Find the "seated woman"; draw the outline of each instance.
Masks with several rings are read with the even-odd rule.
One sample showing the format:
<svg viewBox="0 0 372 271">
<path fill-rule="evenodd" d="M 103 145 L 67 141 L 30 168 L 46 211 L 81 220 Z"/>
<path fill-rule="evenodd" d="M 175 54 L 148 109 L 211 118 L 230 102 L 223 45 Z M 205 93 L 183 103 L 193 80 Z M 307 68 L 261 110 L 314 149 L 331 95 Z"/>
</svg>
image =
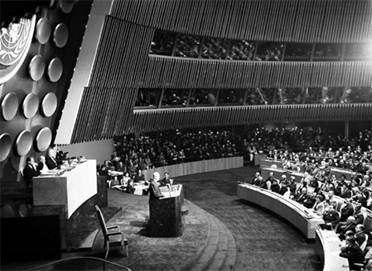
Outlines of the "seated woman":
<svg viewBox="0 0 372 271">
<path fill-rule="evenodd" d="M 131 179 L 128 172 L 126 172 L 123 177 L 119 182 L 120 182 L 119 184 L 115 184 L 111 186 L 112 188 L 117 189 L 124 192 L 126 191 L 128 184 Z"/>
</svg>

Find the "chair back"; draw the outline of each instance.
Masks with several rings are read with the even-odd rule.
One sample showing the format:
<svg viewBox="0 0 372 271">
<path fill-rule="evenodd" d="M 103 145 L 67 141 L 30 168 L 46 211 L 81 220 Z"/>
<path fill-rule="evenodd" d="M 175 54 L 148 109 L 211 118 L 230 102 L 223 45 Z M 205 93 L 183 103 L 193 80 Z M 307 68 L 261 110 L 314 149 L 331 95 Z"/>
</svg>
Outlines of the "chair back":
<svg viewBox="0 0 372 271">
<path fill-rule="evenodd" d="M 102 229 L 103 234 L 106 240 L 107 236 L 108 232 L 104 218 L 102 213 L 100 209 L 96 204 L 95 207 L 97 215 L 100 225 Z"/>
</svg>

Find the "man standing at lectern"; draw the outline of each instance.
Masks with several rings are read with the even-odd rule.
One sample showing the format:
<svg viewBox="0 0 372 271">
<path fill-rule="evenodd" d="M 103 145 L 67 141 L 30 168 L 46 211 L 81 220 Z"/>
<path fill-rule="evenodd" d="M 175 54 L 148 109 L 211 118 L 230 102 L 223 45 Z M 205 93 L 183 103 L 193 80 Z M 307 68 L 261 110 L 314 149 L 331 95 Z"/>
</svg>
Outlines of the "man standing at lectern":
<svg viewBox="0 0 372 271">
<path fill-rule="evenodd" d="M 163 195 L 160 190 L 159 187 L 160 174 L 158 172 L 154 172 L 153 174 L 153 178 L 150 181 L 149 193 L 150 197 L 149 199 L 150 201 L 155 199 L 159 199 L 159 198 L 163 197 Z"/>
</svg>

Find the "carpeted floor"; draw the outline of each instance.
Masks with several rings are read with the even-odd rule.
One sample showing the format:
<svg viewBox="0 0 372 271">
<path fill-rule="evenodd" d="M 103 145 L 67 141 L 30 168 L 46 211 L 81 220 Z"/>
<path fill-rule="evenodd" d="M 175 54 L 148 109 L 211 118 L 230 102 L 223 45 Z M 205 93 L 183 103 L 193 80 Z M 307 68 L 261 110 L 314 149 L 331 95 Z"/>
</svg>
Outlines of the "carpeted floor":
<svg viewBox="0 0 372 271">
<path fill-rule="evenodd" d="M 243 168 L 192 175 L 176 178 L 174 182 L 183 184 L 185 188 L 185 197 L 202 208 L 214 215 L 219 219 L 227 226 L 234 236 L 237 248 L 237 258 L 235 270 L 248 270 L 252 271 L 273 270 L 277 271 L 282 270 L 294 270 L 298 271 L 317 270 L 321 270 L 322 267 L 319 258 L 315 255 L 314 244 L 308 243 L 302 235 L 287 222 L 267 211 L 244 201 L 240 201 L 236 195 L 236 185 L 237 181 L 249 178 L 254 175 L 256 169 L 252 166 Z"/>
<path fill-rule="evenodd" d="M 205 216 L 205 212 L 194 204 L 187 201 L 184 202 L 185 208 L 189 210 L 189 214 L 185 218 L 184 230 L 182 236 L 175 238 L 160 238 L 148 237 L 145 228 L 149 213 L 148 206 L 148 196 L 141 196 L 131 195 L 115 190 L 110 190 L 109 197 L 109 205 L 122 207 L 122 211 L 120 212 L 111 219 L 109 224 L 116 224 L 120 226 L 129 241 L 129 257 L 123 257 L 119 255 L 112 254 L 109 260 L 129 267 L 134 271 L 161 270 L 177 270 L 188 262 L 193 260 L 193 257 L 199 253 L 199 249 L 203 247 L 207 241 L 208 229 L 208 222 Z M 96 241 L 95 250 L 103 246 L 103 236 L 99 234 Z"/>
<path fill-rule="evenodd" d="M 134 270 L 177 270 L 181 266 L 195 257 L 206 242 L 208 230 L 207 220 L 203 218 L 203 209 L 212 214 L 224 223 L 232 233 L 237 247 L 237 256 L 234 270 L 242 271 L 287 270 L 306 271 L 321 270 L 321 264 L 315 253 L 313 243 L 308 243 L 302 235 L 287 222 L 268 211 L 239 200 L 236 195 L 236 187 L 237 181 L 252 177 L 256 169 L 252 167 L 241 168 L 193 175 L 176 178 L 174 182 L 184 184 L 185 198 L 192 202 L 186 202 L 189 213 L 186 217 L 186 224 L 183 236 L 178 238 L 148 238 L 144 232 L 145 221 L 148 215 L 148 196 L 140 196 L 130 195 L 114 190 L 109 191 L 109 205 L 121 208 L 121 211 L 114 215 L 108 224 L 119 224 L 131 241 L 130 246 L 130 257 L 126 258 L 114 254 L 110 255 L 110 261 L 129 266 Z M 51 270 L 102 270 L 102 264 L 78 260 L 46 268 L 38 269 L 38 271 Z M 94 250 L 96 255 L 103 256 L 96 251 L 102 251 L 102 237 L 100 233 L 96 239 Z M 85 224 L 93 225 L 98 222 L 94 215 L 89 215 Z M 23 268 L 19 265 L 8 266 L 7 270 L 26 270 L 27 264 L 23 264 Z M 27 265 L 29 267 L 42 264 Z M 106 215 L 110 218 L 110 211 Z M 75 256 L 71 254 L 63 257 Z M 106 270 L 120 270 L 115 268 Z"/>
</svg>

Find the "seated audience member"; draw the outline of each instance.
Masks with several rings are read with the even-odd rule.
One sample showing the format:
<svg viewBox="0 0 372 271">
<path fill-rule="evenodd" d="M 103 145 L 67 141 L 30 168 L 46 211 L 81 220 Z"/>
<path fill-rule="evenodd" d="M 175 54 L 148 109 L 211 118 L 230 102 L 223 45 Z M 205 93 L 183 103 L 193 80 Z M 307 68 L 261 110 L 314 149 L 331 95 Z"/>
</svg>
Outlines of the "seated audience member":
<svg viewBox="0 0 372 271">
<path fill-rule="evenodd" d="M 352 195 L 350 187 L 344 182 L 341 187 L 338 188 L 338 194 L 337 192 L 338 196 L 339 196 L 343 198 L 350 198 Z"/>
<path fill-rule="evenodd" d="M 109 171 L 111 166 L 111 164 L 109 160 L 105 160 L 103 164 L 99 167 L 99 175 L 103 176 L 107 176 L 109 175 Z"/>
<path fill-rule="evenodd" d="M 136 175 L 134 175 L 133 180 L 136 183 L 143 182 L 145 181 L 145 177 L 142 170 L 140 169 L 139 168 Z"/>
<path fill-rule="evenodd" d="M 271 190 L 274 192 L 279 194 L 280 192 L 280 186 L 277 179 L 273 179 L 271 186 Z"/>
<path fill-rule="evenodd" d="M 260 172 L 256 172 L 255 175 L 255 176 L 249 183 L 257 186 L 261 186 L 260 185 L 263 180 L 262 176 L 261 176 Z"/>
<path fill-rule="evenodd" d="M 296 191 L 297 186 L 296 183 L 295 178 L 294 176 L 290 176 L 289 183 L 289 187 L 291 191 L 292 195 L 294 195 Z"/>
<path fill-rule="evenodd" d="M 289 186 L 288 187 L 287 185 L 286 190 L 283 195 L 284 198 L 291 199 L 293 196 Z"/>
<path fill-rule="evenodd" d="M 301 192 L 304 187 L 307 191 L 307 184 L 303 179 L 300 184 L 297 188 L 296 190 L 296 194 L 301 193 Z"/>
<path fill-rule="evenodd" d="M 135 190 L 134 186 L 134 182 L 131 178 L 128 182 L 127 186 L 125 190 L 127 193 L 133 194 Z"/>
<path fill-rule="evenodd" d="M 47 152 L 46 159 L 46 164 L 49 170 L 50 169 L 54 169 L 58 167 L 58 161 L 56 160 L 56 156 L 57 152 L 56 151 L 56 147 L 54 146 L 50 146 L 52 147 L 49 147 Z"/>
<path fill-rule="evenodd" d="M 128 184 L 131 179 L 129 173 L 130 172 L 125 172 L 123 177 L 120 182 L 121 186 L 127 187 Z"/>
<path fill-rule="evenodd" d="M 32 186 L 32 178 L 36 176 L 39 176 L 40 174 L 38 170 L 33 157 L 27 157 L 26 160 L 26 164 L 23 170 L 23 177 L 26 184 L 27 188 L 31 188 Z"/>
<path fill-rule="evenodd" d="M 316 213 L 320 215 L 323 215 L 323 213 L 325 210 L 329 205 L 329 204 L 326 200 L 324 195 L 322 194 L 318 194 L 317 197 L 316 201 L 313 208 Z"/>
<path fill-rule="evenodd" d="M 356 224 L 363 224 L 364 220 L 364 216 L 361 210 L 361 206 L 360 204 L 356 206 L 355 205 L 355 210 L 353 215 L 355 219 Z"/>
<path fill-rule="evenodd" d="M 341 214 L 340 221 L 346 221 L 346 219 L 354 214 L 354 207 L 350 200 L 346 199 L 342 206 L 341 207 L 340 212 Z"/>
<path fill-rule="evenodd" d="M 46 164 L 46 161 L 45 156 L 40 156 L 39 158 L 39 162 L 37 166 L 37 170 L 42 174 L 48 173 L 48 168 Z"/>
<path fill-rule="evenodd" d="M 308 208 L 313 208 L 315 204 L 316 200 L 317 193 L 315 192 L 311 193 L 313 194 L 307 196 L 303 202 L 303 205 Z"/>
<path fill-rule="evenodd" d="M 355 232 L 356 223 L 355 222 L 355 218 L 352 216 L 351 216 L 347 218 L 346 222 L 341 222 L 336 226 L 335 230 L 338 235 L 339 233 L 339 236 L 341 240 L 345 239 L 345 233 L 350 230 L 354 232 Z"/>
<path fill-rule="evenodd" d="M 340 256 L 348 259 L 349 265 L 350 270 L 361 270 L 361 265 L 363 266 L 364 259 L 362 250 L 360 248 L 357 244 L 354 237 L 353 236 L 346 238 L 346 246 L 341 248 L 341 251 L 339 255 Z"/>
<path fill-rule="evenodd" d="M 174 184 L 173 183 L 173 179 L 171 179 L 169 173 L 167 172 L 164 173 L 164 178 L 160 180 L 160 186 L 165 186 Z"/>
<path fill-rule="evenodd" d="M 149 196 L 149 200 L 155 200 L 160 198 L 164 196 L 163 195 L 160 190 L 159 187 L 160 175 L 158 172 L 154 172 L 153 174 L 153 178 L 151 180 L 150 178 Z"/>
<path fill-rule="evenodd" d="M 274 174 L 275 173 L 271 172 L 269 173 L 269 177 L 261 183 L 261 187 L 265 189 L 271 190 L 271 185 L 274 179 L 275 179 Z"/>
<path fill-rule="evenodd" d="M 357 224 L 355 228 L 355 238 L 358 245 L 359 245 L 363 252 L 364 252 L 368 241 L 368 236 L 365 232 L 365 228 L 363 224 Z"/>
<path fill-rule="evenodd" d="M 295 201 L 300 202 L 298 203 L 303 203 L 307 197 L 307 189 L 308 188 L 304 187 L 295 195 Z"/>
<path fill-rule="evenodd" d="M 339 213 L 335 210 L 333 205 L 329 205 L 323 213 L 323 219 L 325 223 L 329 223 L 333 225 L 331 226 L 337 225 L 335 224 L 339 221 L 340 217 Z"/>
<path fill-rule="evenodd" d="M 127 171 L 127 169 L 123 162 L 122 161 L 118 161 L 116 167 L 115 166 L 115 171 L 122 172 L 123 172 L 123 173 Z"/>
</svg>

